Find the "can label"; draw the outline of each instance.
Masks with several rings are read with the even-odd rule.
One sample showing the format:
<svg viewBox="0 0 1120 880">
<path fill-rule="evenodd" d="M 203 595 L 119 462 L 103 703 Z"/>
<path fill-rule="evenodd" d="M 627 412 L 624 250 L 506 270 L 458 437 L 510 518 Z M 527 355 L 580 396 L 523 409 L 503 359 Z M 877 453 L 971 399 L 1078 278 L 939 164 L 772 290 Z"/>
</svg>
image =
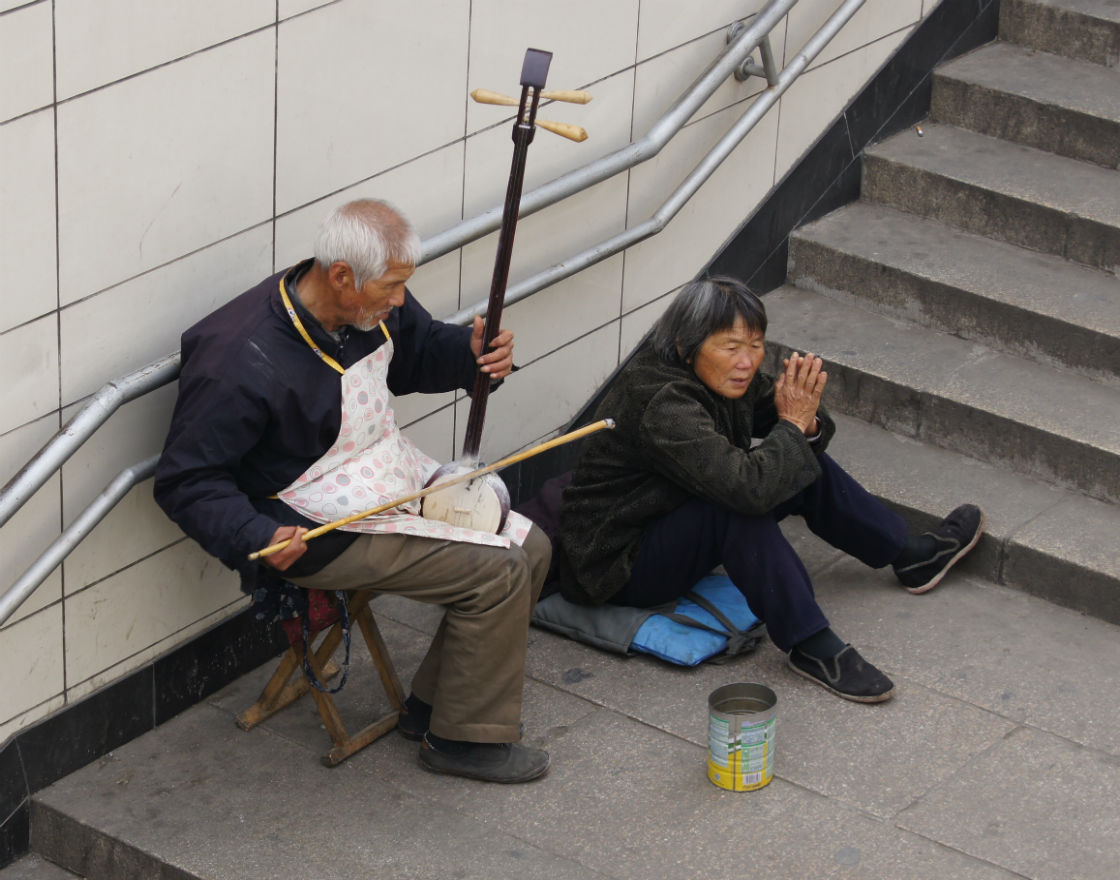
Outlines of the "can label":
<svg viewBox="0 0 1120 880">
<path fill-rule="evenodd" d="M 758 711 L 744 709 L 742 700 L 728 699 L 710 705 L 709 723 L 708 778 L 718 787 L 735 791 L 748 791 L 764 787 L 773 779 L 774 741 L 776 721 L 773 703 L 757 705 Z"/>
</svg>

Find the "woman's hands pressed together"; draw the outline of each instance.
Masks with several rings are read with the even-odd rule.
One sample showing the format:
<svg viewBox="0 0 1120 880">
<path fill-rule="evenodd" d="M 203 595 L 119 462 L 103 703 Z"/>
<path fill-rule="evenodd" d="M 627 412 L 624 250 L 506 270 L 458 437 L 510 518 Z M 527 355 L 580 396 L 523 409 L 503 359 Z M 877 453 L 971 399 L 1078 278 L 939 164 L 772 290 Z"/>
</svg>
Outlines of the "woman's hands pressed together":
<svg viewBox="0 0 1120 880">
<path fill-rule="evenodd" d="M 816 414 L 828 376 L 823 370 L 823 360 L 810 353 L 803 355 L 794 352 L 784 363 L 785 371 L 778 377 L 775 387 L 775 404 L 780 418 L 792 422 L 807 436 L 813 436 L 818 431 Z"/>
</svg>

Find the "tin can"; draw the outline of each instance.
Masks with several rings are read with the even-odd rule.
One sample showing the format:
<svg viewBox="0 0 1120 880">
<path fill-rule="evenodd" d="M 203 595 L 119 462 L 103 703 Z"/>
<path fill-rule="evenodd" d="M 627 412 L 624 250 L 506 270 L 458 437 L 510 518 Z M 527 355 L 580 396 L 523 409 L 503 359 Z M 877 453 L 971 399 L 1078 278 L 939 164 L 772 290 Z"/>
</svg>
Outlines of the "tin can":
<svg viewBox="0 0 1120 880">
<path fill-rule="evenodd" d="M 774 743 L 777 697 L 773 690 L 758 683 L 733 683 L 717 688 L 708 698 L 709 724 L 708 778 L 718 787 L 734 791 L 747 791 L 762 788 L 770 782 L 773 775 Z"/>
</svg>

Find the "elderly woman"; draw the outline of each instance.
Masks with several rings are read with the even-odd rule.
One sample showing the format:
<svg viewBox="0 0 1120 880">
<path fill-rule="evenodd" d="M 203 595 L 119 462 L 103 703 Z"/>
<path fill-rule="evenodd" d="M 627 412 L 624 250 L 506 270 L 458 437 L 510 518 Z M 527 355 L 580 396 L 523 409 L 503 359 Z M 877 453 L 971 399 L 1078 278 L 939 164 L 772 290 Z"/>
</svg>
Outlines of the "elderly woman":
<svg viewBox="0 0 1120 880">
<path fill-rule="evenodd" d="M 761 372 L 767 319 L 763 303 L 738 280 L 714 277 L 687 285 L 669 306 L 648 339 L 619 373 L 599 411 L 616 419 L 617 429 L 591 437 L 565 494 L 560 517 L 561 591 L 572 602 L 650 607 L 675 600 L 721 563 L 794 671 L 842 697 L 859 702 L 881 702 L 893 694 L 893 683 L 833 631 L 816 601 L 807 571 L 777 525 L 787 514 L 801 515 L 816 535 L 875 569 L 891 565 L 903 586 L 915 594 L 934 588 L 951 566 L 975 545 L 983 528 L 983 513 L 972 504 L 959 507 L 931 532 L 910 537 L 902 519 L 873 497 L 824 453 L 836 427 L 819 403 L 828 378 L 819 356 L 792 354 L 776 381 Z"/>
</svg>

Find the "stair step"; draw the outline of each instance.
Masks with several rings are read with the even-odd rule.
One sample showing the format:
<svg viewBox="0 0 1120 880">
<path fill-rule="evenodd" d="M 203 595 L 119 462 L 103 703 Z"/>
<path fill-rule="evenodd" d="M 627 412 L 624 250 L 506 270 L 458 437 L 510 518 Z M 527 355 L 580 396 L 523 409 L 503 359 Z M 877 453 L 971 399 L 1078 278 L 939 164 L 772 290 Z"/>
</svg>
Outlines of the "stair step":
<svg viewBox="0 0 1120 880">
<path fill-rule="evenodd" d="M 789 280 L 798 286 L 833 296 L 855 297 L 895 316 L 1051 364 L 1071 367 L 1098 381 L 1120 386 L 1120 280 L 1115 275 L 965 232 L 897 209 L 858 201 L 798 229 L 790 239 Z"/>
<path fill-rule="evenodd" d="M 82 880 L 78 876 L 46 860 L 35 854 L 29 854 L 7 866 L 0 869 L 0 880 Z"/>
<path fill-rule="evenodd" d="M 999 30 L 1001 38 L 1040 50 L 1113 67 L 1120 65 L 1120 9 L 1114 0 L 1001 0 Z"/>
<path fill-rule="evenodd" d="M 1111 168 L 1120 167 L 1120 71 L 998 41 L 982 47 L 938 68 L 933 79 L 931 119 Z"/>
<path fill-rule="evenodd" d="M 865 151 L 862 198 L 942 221 L 952 226 L 1111 271 L 1120 268 L 1120 172 L 947 125 L 931 123 L 923 127 L 923 136 L 908 129 Z"/>
<path fill-rule="evenodd" d="M 830 378 L 826 397 L 829 407 L 908 436 L 1106 500 L 1120 501 L 1120 391 L 1097 382 L 828 297 L 787 285 L 766 295 L 770 324 L 769 369 L 791 349 L 815 352 L 826 359 Z"/>
<path fill-rule="evenodd" d="M 902 437 L 849 416 L 834 414 L 839 429 L 828 452 L 870 491 L 901 513 L 915 531 L 929 528 L 960 503 L 979 503 L 987 517 L 986 531 L 976 549 L 961 564 L 962 570 L 1111 622 L 1120 624 L 1120 556 L 1115 551 L 1115 541 L 1120 532 L 1120 508 L 994 467 L 958 453 Z"/>
</svg>

